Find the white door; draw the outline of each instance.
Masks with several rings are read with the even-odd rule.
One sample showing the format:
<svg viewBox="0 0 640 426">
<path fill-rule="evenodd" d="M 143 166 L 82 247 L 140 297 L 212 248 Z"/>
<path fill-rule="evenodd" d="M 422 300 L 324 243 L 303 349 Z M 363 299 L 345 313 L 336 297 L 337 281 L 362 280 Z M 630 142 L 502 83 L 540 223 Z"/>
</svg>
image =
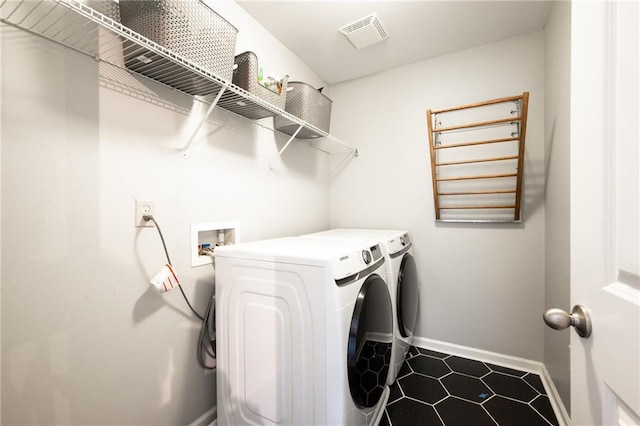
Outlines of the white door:
<svg viewBox="0 0 640 426">
<path fill-rule="evenodd" d="M 640 90 L 639 45 L 640 8 L 637 1 L 605 2 L 573 1 L 572 5 L 571 100 L 571 304 L 582 304 L 590 311 L 594 333 L 587 340 L 571 332 L 571 417 L 573 425 L 640 425 L 640 249 L 640 200 L 639 155 Z"/>
</svg>

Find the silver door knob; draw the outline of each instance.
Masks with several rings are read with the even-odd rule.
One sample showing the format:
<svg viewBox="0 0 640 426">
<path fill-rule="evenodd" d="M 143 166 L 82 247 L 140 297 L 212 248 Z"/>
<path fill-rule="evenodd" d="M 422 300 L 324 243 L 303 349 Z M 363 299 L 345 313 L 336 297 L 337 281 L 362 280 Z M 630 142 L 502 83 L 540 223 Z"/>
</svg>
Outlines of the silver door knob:
<svg viewBox="0 0 640 426">
<path fill-rule="evenodd" d="M 548 310 L 543 314 L 543 318 L 546 324 L 553 329 L 560 330 L 573 326 L 575 330 L 580 337 L 587 338 L 591 335 L 592 329 L 591 320 L 587 309 L 581 305 L 577 305 L 573 307 L 571 315 L 560 309 L 554 308 Z"/>
</svg>

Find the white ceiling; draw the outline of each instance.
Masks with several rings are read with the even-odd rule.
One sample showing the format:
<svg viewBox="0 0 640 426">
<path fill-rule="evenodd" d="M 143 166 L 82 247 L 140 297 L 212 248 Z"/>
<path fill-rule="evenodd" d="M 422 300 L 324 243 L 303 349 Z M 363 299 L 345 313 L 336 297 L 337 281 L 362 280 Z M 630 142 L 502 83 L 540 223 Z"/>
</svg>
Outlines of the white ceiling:
<svg viewBox="0 0 640 426">
<path fill-rule="evenodd" d="M 387 1 L 328 1 L 308 0 L 302 1 L 238 0 L 239 5 L 243 8 L 325 80 L 331 84 L 365 76 L 392 68 L 522 34 L 542 29 L 548 16 L 552 3 L 548 1 L 513 0 L 509 1 L 407 1 L 403 0 Z M 372 13 L 377 13 L 389 35 L 383 42 L 360 50 L 355 50 L 338 29 Z"/>
</svg>

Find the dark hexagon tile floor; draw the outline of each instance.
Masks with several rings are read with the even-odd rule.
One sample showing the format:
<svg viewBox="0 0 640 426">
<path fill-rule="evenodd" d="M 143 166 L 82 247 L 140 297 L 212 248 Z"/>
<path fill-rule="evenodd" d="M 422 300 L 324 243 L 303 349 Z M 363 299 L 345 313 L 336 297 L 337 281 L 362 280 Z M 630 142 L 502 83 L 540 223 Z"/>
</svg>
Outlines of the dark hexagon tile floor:
<svg viewBox="0 0 640 426">
<path fill-rule="evenodd" d="M 384 413 L 380 422 L 380 426 L 412 426 L 417 425 L 458 426 L 514 426 L 557 426 L 558 423 L 539 376 L 535 374 L 412 346 L 395 383 L 391 386 L 389 399 Z"/>
</svg>

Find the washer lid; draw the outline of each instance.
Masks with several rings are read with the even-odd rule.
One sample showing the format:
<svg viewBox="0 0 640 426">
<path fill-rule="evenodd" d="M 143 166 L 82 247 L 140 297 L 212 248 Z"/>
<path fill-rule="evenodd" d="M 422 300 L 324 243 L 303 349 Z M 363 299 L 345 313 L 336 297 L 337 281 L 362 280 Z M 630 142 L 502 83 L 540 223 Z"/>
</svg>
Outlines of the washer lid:
<svg viewBox="0 0 640 426">
<path fill-rule="evenodd" d="M 338 228 L 305 235 L 306 236 L 328 237 L 337 238 L 360 239 L 367 238 L 381 240 L 387 240 L 402 235 L 407 234 L 407 230 L 371 229 L 349 228 Z"/>
<path fill-rule="evenodd" d="M 392 255 L 400 252 L 407 247 L 411 245 L 411 241 L 407 230 L 373 229 L 345 228 L 339 228 L 305 235 L 302 237 L 311 238 L 323 238 L 346 239 L 371 239 L 379 242 L 384 243 L 383 250 Z"/>
<path fill-rule="evenodd" d="M 316 239 L 296 237 L 280 238 L 220 247 L 215 248 L 214 253 L 215 257 L 224 257 L 296 264 L 331 268 L 331 275 L 337 280 L 355 275 L 371 267 L 383 256 L 379 244 L 371 240 L 348 240 Z"/>
</svg>

